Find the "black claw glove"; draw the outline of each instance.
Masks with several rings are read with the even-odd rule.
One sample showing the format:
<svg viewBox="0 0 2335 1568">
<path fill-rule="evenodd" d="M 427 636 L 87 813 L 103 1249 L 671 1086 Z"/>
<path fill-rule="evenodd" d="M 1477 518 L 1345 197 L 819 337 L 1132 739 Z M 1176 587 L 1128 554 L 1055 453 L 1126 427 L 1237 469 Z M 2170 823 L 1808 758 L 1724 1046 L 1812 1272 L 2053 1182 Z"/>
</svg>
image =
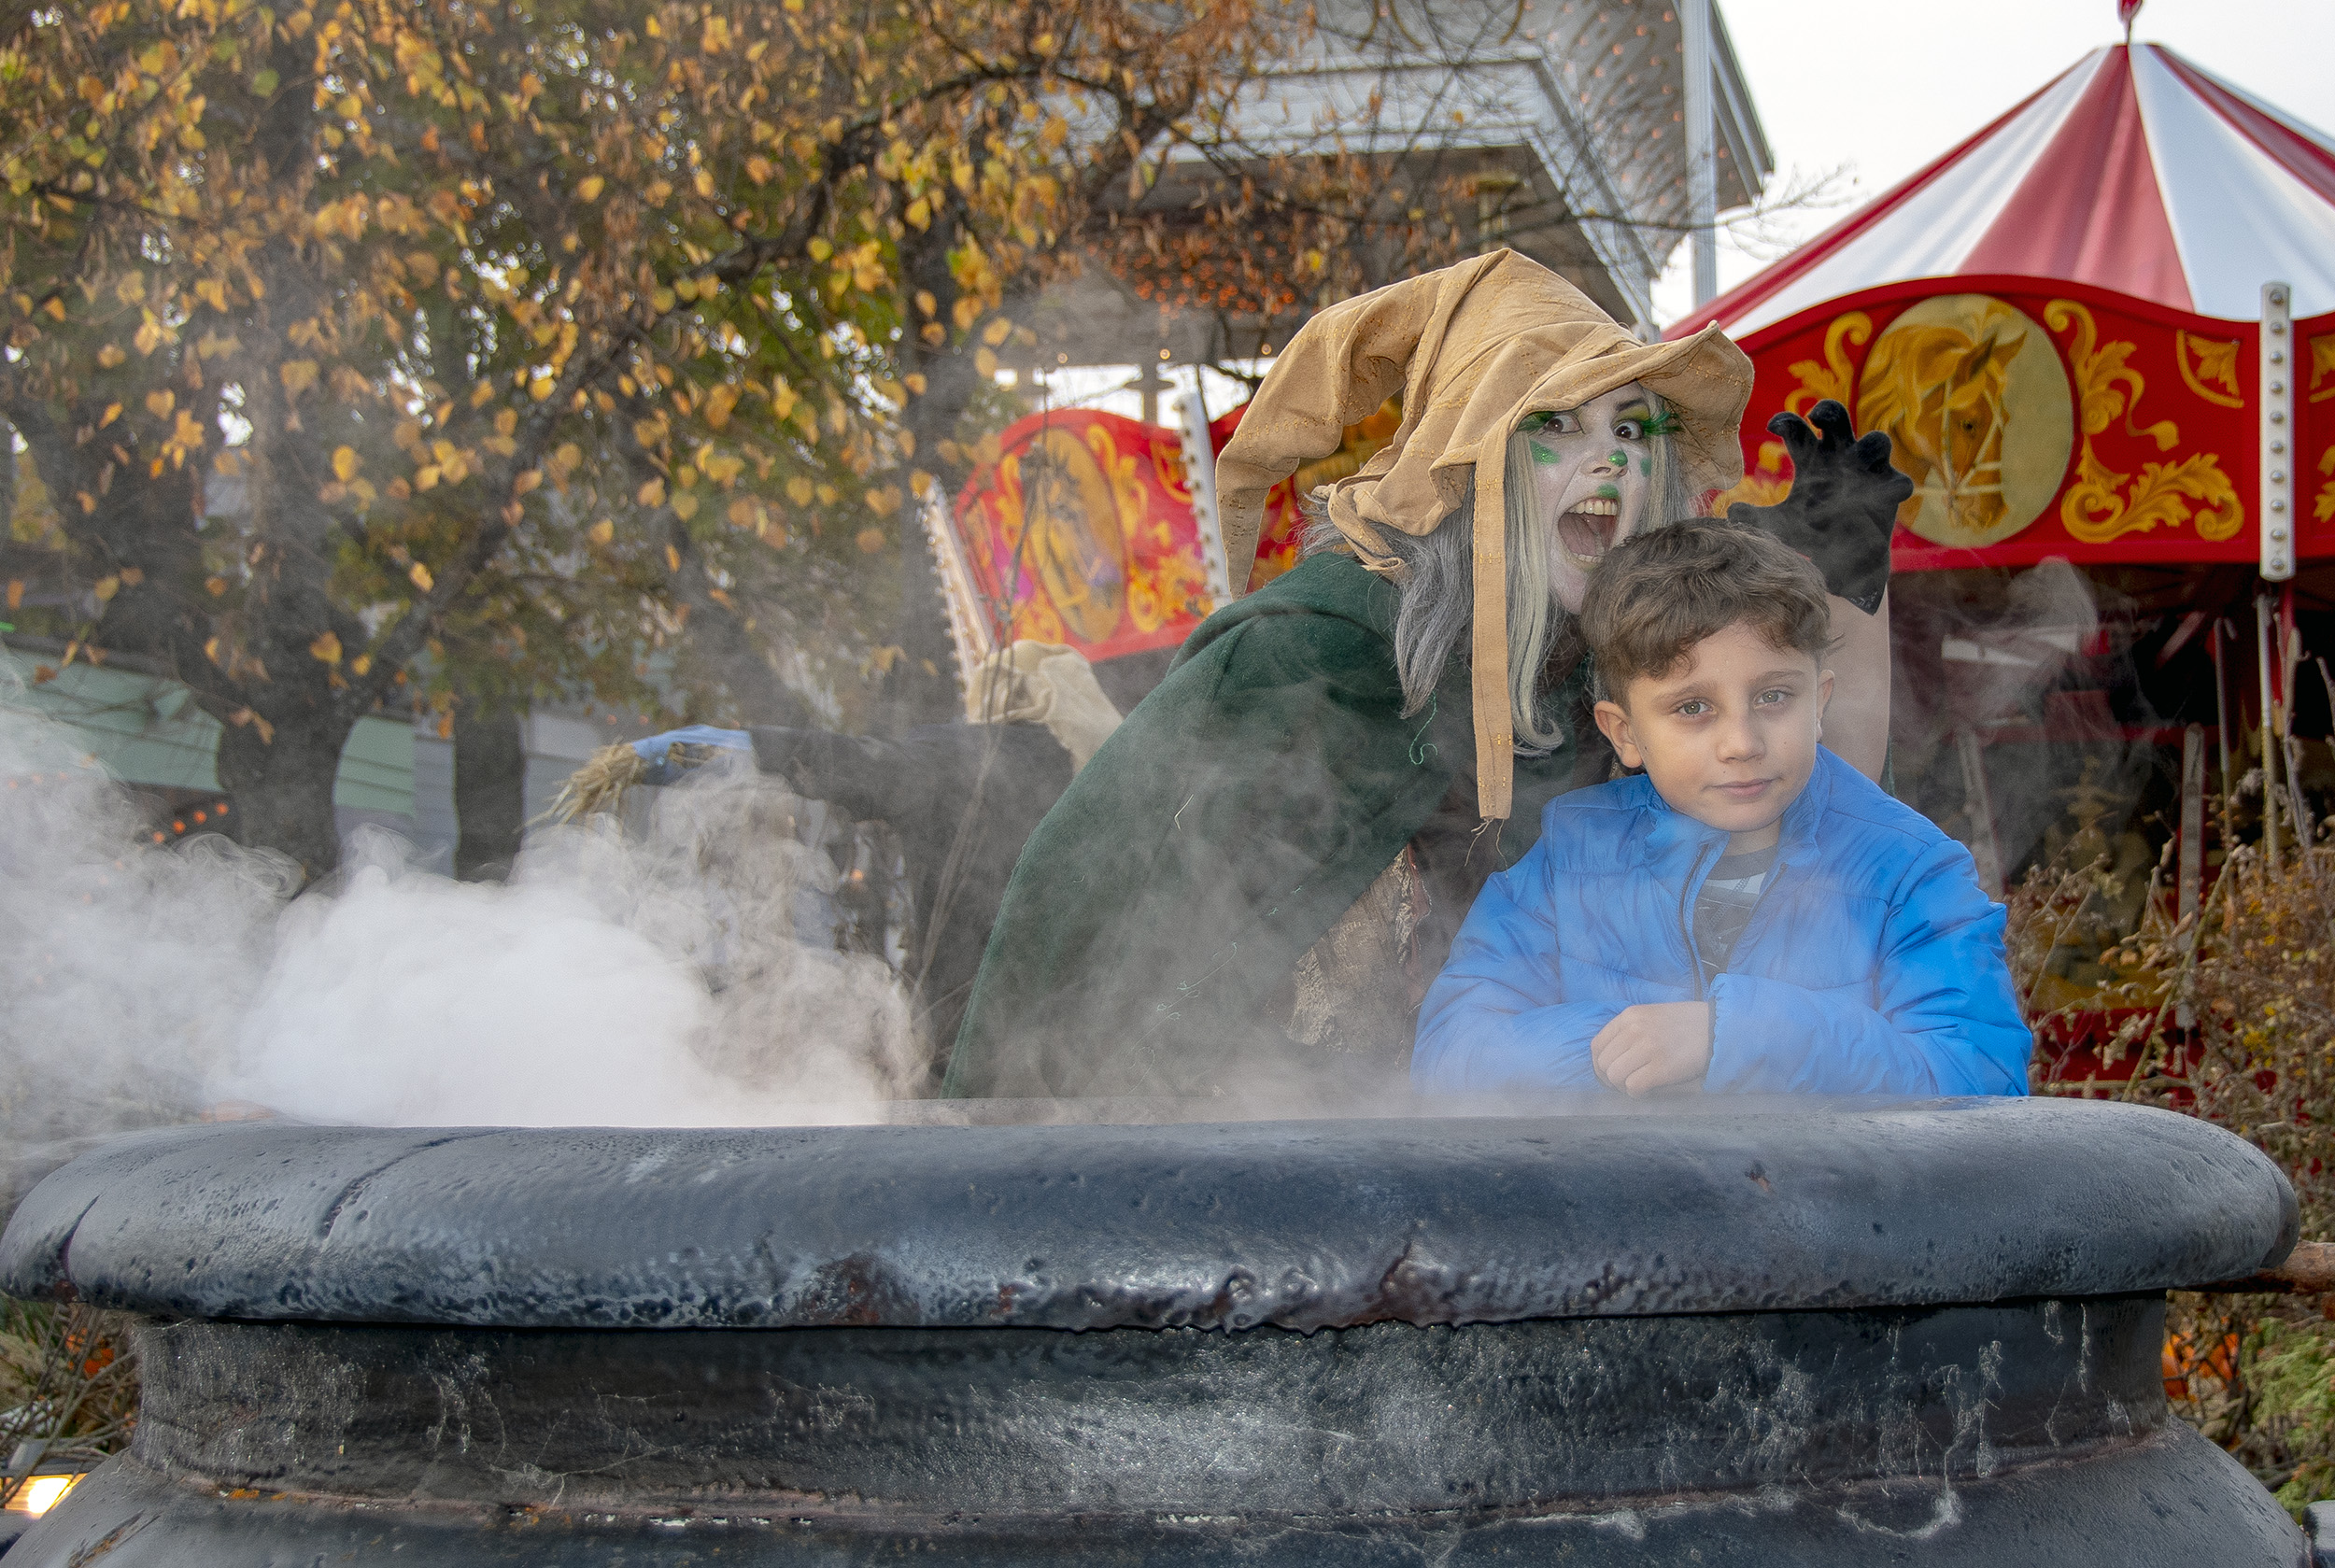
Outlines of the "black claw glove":
<svg viewBox="0 0 2335 1568">
<path fill-rule="evenodd" d="M 1889 576 L 1889 540 L 1899 506 L 1913 494 L 1913 482 L 1890 464 L 1891 438 L 1881 431 L 1854 438 L 1849 414 L 1839 402 L 1828 399 L 1816 403 L 1807 421 L 1790 413 L 1776 414 L 1765 428 L 1784 442 L 1796 472 L 1788 496 L 1775 506 L 1758 507 L 1738 501 L 1728 510 L 1731 522 L 1760 528 L 1811 560 L 1823 572 L 1829 591 L 1870 614 L 1877 611 Z"/>
</svg>

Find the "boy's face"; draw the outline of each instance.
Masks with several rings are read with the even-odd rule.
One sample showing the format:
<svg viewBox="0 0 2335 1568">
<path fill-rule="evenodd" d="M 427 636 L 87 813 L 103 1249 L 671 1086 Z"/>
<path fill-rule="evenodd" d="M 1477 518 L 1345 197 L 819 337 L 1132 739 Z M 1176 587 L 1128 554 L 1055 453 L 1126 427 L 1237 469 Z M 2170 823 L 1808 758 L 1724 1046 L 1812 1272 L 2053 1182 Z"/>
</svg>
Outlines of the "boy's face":
<svg viewBox="0 0 2335 1568">
<path fill-rule="evenodd" d="M 1630 383 L 1569 411 L 1554 414 L 1528 437 L 1539 514 L 1554 531 L 1553 585 L 1557 598 L 1568 612 L 1579 611 L 1589 573 L 1609 549 L 1645 526 L 1652 489 L 1653 443 L 1668 433 L 1668 417 L 1655 413 L 1652 403 L 1639 384 Z"/>
<path fill-rule="evenodd" d="M 1661 676 L 1632 680 L 1621 702 L 1603 701 L 1596 705 L 1595 719 L 1627 767 L 1641 767 L 1667 804 L 1698 821 L 1735 836 L 1733 852 L 1762 849 L 1776 841 L 1780 817 L 1806 785 L 1815 765 L 1823 709 L 1831 695 L 1833 676 L 1806 653 L 1776 649 L 1753 627 L 1738 622 L 1694 645 L 1679 667 Z"/>
</svg>

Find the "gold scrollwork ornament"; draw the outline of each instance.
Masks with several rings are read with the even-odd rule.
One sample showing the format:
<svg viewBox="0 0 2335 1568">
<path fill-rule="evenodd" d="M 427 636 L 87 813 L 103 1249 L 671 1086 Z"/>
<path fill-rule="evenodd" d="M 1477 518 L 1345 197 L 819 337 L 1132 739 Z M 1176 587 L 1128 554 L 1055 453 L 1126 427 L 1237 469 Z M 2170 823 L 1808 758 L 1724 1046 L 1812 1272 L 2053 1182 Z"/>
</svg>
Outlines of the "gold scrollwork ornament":
<svg viewBox="0 0 2335 1568">
<path fill-rule="evenodd" d="M 2235 537 L 2245 522 L 2244 506 L 2215 454 L 2197 454 L 2170 463 L 2145 462 L 2137 476 L 2116 472 L 2097 458 L 2092 441 L 2121 417 L 2126 433 L 2153 441 L 2160 452 L 2172 448 L 2180 440 L 2176 424 L 2163 419 L 2144 428 L 2134 423 L 2146 381 L 2128 361 L 2138 346 L 2130 342 L 2100 343 L 2097 323 L 2085 305 L 2060 299 L 2046 305 L 2044 318 L 2054 332 L 2072 334 L 2066 356 L 2077 388 L 2083 443 L 2075 479 L 2061 502 L 2061 520 L 2070 536 L 2086 543 L 2102 544 L 2126 534 L 2193 522 L 2199 538 L 2213 543 Z"/>
</svg>

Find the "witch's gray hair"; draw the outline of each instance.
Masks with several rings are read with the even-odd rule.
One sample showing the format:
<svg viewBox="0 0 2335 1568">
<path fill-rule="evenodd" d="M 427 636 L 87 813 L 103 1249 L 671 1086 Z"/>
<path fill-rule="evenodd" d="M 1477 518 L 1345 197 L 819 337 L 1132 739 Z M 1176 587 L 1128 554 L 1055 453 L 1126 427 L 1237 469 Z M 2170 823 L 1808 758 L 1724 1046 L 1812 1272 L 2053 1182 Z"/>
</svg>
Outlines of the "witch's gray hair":
<svg viewBox="0 0 2335 1568">
<path fill-rule="evenodd" d="M 1507 449 L 1506 491 L 1510 697 L 1517 750 L 1527 755 L 1540 755 L 1564 742 L 1561 716 L 1550 711 L 1541 678 L 1552 649 L 1568 626 L 1569 614 L 1556 598 L 1552 564 L 1553 523 L 1534 511 L 1535 485 L 1529 438 L 1521 431 L 1511 437 Z M 1403 565 L 1395 580 L 1400 598 L 1393 642 L 1408 717 L 1426 709 L 1452 655 L 1461 647 L 1473 618 L 1473 493 L 1424 537 L 1382 530 L 1390 549 Z M 1651 442 L 1653 467 L 1646 526 L 1662 526 L 1687 518 L 1691 505 L 1671 438 L 1660 435 Z M 1309 555 L 1340 545 L 1344 538 L 1309 498 L 1303 549 Z"/>
</svg>

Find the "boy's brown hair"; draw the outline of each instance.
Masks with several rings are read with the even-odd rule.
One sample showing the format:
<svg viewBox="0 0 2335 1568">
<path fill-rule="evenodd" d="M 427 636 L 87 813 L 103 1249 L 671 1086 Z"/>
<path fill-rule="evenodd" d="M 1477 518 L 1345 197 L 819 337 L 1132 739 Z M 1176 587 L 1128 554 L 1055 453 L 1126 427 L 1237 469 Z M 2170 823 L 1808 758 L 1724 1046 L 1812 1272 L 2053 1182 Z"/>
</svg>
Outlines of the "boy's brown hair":
<svg viewBox="0 0 2335 1568">
<path fill-rule="evenodd" d="M 1720 519 L 1700 518 L 1633 535 L 1607 553 L 1592 574 L 1579 615 L 1579 630 L 1593 654 L 1600 693 L 1620 699 L 1636 678 L 1662 678 L 1684 662 L 1694 644 L 1732 626 L 1748 623 L 1776 649 L 1805 653 L 1821 663 L 1830 644 L 1830 613 L 1824 578 L 1814 565 L 1765 532 Z"/>
</svg>

